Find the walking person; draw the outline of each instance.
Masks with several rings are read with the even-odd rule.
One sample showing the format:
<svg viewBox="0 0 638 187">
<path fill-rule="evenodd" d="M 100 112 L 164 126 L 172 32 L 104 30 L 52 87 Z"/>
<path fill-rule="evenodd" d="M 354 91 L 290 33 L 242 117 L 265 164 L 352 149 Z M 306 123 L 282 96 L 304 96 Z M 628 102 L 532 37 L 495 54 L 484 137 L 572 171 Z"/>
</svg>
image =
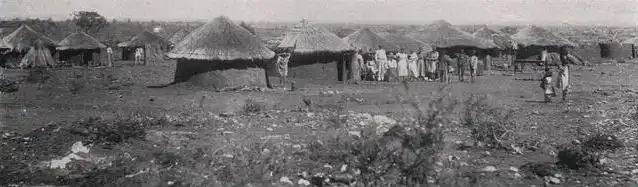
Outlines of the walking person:
<svg viewBox="0 0 638 187">
<path fill-rule="evenodd" d="M 471 51 L 470 52 L 470 74 L 471 82 L 474 83 L 477 75 L 478 66 L 479 60 L 476 54 L 476 52 L 477 51 L 473 50 Z"/>
</svg>

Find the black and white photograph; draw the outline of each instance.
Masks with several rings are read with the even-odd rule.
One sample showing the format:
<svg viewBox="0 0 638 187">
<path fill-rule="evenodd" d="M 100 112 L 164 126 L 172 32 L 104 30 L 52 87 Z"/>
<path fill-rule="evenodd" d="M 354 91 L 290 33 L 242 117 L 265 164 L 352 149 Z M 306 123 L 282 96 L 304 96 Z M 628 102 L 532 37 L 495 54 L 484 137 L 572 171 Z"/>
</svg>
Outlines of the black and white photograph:
<svg viewBox="0 0 638 187">
<path fill-rule="evenodd" d="M 638 186 L 638 0 L 0 0 L 0 187 L 207 187 L 211 186 L 248 187 L 326 186 L 331 187 L 404 186 L 411 187 L 459 187 Z"/>
</svg>

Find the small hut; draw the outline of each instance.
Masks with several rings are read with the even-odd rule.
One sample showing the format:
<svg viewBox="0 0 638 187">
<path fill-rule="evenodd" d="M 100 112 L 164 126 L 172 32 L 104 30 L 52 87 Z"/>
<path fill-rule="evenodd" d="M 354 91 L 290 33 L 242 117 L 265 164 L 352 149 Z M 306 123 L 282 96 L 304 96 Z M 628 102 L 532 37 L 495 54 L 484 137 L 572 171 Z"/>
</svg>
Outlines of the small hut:
<svg viewBox="0 0 638 187">
<path fill-rule="evenodd" d="M 164 54 L 168 51 L 171 45 L 171 42 L 159 36 L 152 32 L 144 31 L 127 41 L 122 42 L 116 45 L 121 48 L 122 54 L 122 60 L 130 60 L 134 59 L 135 49 L 140 48 L 144 49 L 144 61 L 152 60 L 150 61 L 160 60 L 164 58 Z"/>
<path fill-rule="evenodd" d="M 271 60 L 275 54 L 261 43 L 259 39 L 238 25 L 232 22 L 229 18 L 222 16 L 211 21 L 192 32 L 176 45 L 174 49 L 167 54 L 168 58 L 177 59 L 177 65 L 175 75 L 175 82 L 179 82 L 188 81 L 200 86 L 209 86 L 217 89 L 221 89 L 229 87 L 250 86 L 263 87 L 267 84 L 264 66 L 265 62 Z"/>
<path fill-rule="evenodd" d="M 75 65 L 87 65 L 91 64 L 96 65 L 101 65 L 103 60 L 102 56 L 105 52 L 106 45 L 103 44 L 93 37 L 85 33 L 81 32 L 77 32 L 72 34 L 68 36 L 59 43 L 56 49 L 60 51 L 59 56 L 60 61 L 68 62 Z"/>
<path fill-rule="evenodd" d="M 6 67 L 15 67 L 22 62 L 24 57 L 32 50 L 49 50 L 41 53 L 45 53 L 49 56 L 55 52 L 56 42 L 47 36 L 38 32 L 37 32 L 30 27 L 23 24 L 17 29 L 2 39 L 5 43 L 11 46 L 11 50 L 5 55 L 5 61 L 2 65 Z"/>
<path fill-rule="evenodd" d="M 290 68 L 289 72 L 289 76 L 293 78 L 309 79 L 323 82 L 333 80 L 337 80 L 342 81 L 347 71 L 347 63 L 349 56 L 354 50 L 349 44 L 334 34 L 324 29 L 308 25 L 305 22 L 298 30 L 287 34 L 279 45 L 277 50 L 287 50 L 292 52 L 289 64 Z"/>
<path fill-rule="evenodd" d="M 422 47 L 424 51 L 431 51 L 434 49 L 430 45 L 424 42 L 418 40 L 406 35 L 402 34 L 390 33 L 385 32 L 383 33 L 379 33 L 380 36 L 384 38 L 388 41 L 394 44 L 407 51 L 419 51 Z"/>
<path fill-rule="evenodd" d="M 532 56 L 539 54 L 544 49 L 548 49 L 548 52 L 560 52 L 561 49 L 565 49 L 568 47 L 574 47 L 577 45 L 572 42 L 564 38 L 544 29 L 537 26 L 531 26 L 526 27 L 520 30 L 515 34 L 510 37 L 519 44 L 519 50 L 516 58 L 522 59 L 526 59 Z"/>
<path fill-rule="evenodd" d="M 391 51 L 395 52 L 399 51 L 399 47 L 384 38 L 373 32 L 368 28 L 363 28 L 345 37 L 344 40 L 353 47 L 357 49 L 363 50 L 365 52 L 369 52 L 375 50 L 380 46 L 387 51 Z"/>
<path fill-rule="evenodd" d="M 498 49 L 491 50 L 487 51 L 487 55 L 485 57 L 485 70 L 489 70 L 492 65 L 492 57 L 498 57 L 504 55 L 505 61 L 508 65 L 512 63 L 515 54 L 512 42 L 515 42 L 507 34 L 491 29 L 486 26 L 482 27 L 471 35 L 476 37 L 486 39 L 491 41 L 498 46 Z"/>
</svg>

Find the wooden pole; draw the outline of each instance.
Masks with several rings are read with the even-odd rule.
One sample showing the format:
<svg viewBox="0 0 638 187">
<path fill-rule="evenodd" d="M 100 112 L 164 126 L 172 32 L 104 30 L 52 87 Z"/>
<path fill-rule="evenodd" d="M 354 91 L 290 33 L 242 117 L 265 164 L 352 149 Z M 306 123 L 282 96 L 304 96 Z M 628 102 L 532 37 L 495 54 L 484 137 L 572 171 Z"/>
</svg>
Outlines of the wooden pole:
<svg viewBox="0 0 638 187">
<path fill-rule="evenodd" d="M 344 59 L 343 61 L 343 56 L 341 61 L 342 63 L 342 70 L 341 75 L 342 73 L 342 79 L 344 84 L 347 84 L 347 63 Z"/>
</svg>

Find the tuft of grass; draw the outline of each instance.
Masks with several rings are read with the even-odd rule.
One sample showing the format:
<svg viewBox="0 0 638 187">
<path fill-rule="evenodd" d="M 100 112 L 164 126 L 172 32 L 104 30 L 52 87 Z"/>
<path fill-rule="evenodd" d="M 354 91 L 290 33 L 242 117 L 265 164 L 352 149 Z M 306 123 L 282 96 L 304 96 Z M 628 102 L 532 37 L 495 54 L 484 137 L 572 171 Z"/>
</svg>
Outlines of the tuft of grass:
<svg viewBox="0 0 638 187">
<path fill-rule="evenodd" d="M 593 150 L 600 151 L 615 150 L 623 147 L 623 143 L 615 136 L 614 135 L 602 134 L 597 134 L 588 138 L 583 142 L 583 146 L 585 146 L 585 147 Z"/>
</svg>

